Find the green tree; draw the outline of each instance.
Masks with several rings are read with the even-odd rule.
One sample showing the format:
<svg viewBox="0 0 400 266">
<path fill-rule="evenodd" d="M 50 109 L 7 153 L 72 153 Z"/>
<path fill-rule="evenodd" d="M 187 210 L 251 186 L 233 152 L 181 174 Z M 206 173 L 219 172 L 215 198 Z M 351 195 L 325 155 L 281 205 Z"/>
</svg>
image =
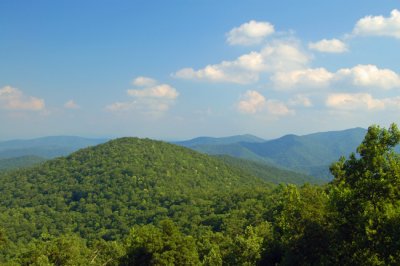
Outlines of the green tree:
<svg viewBox="0 0 400 266">
<path fill-rule="evenodd" d="M 160 228 L 153 225 L 147 225 L 133 228 L 129 236 L 126 241 L 126 256 L 122 258 L 121 265 L 200 265 L 199 256 L 196 249 L 195 241 L 193 237 L 183 235 L 175 224 L 170 220 L 164 220 L 160 222 Z"/>
<path fill-rule="evenodd" d="M 329 254 L 329 240 L 330 232 L 327 219 L 326 208 L 326 204 L 328 199 L 326 193 L 319 187 L 308 185 L 299 188 L 293 185 L 288 185 L 281 188 L 280 194 L 278 198 L 278 202 L 274 209 L 274 241 L 267 244 L 266 254 L 263 258 L 264 263 L 270 265 L 274 265 L 278 263 L 285 265 L 326 265 Z"/>
<path fill-rule="evenodd" d="M 7 241 L 6 235 L 3 229 L 0 226 L 0 250 L 4 247 Z"/>
<path fill-rule="evenodd" d="M 94 256 L 90 249 L 86 245 L 85 241 L 81 238 L 73 235 L 54 238 L 49 235 L 43 235 L 40 239 L 32 243 L 29 251 L 21 254 L 17 262 L 22 265 L 69 265 L 73 266 L 78 265 L 89 265 Z"/>
<path fill-rule="evenodd" d="M 245 231 L 243 235 L 237 235 L 234 241 L 234 253 L 235 261 L 234 265 L 256 265 L 260 260 L 265 250 L 266 244 L 264 243 L 272 240 L 272 230 L 270 224 L 265 222 L 255 227 L 251 226 L 248 226 Z"/>
<path fill-rule="evenodd" d="M 334 212 L 333 218 L 337 230 L 336 241 L 336 251 L 338 260 L 343 264 L 396 265 L 400 264 L 400 156 L 394 152 L 394 148 L 400 141 L 400 132 L 396 125 L 392 124 L 388 130 L 375 125 L 369 128 L 364 140 L 357 150 L 358 155 L 353 153 L 346 161 L 343 157 L 337 162 L 331 166 L 331 171 L 334 176 L 331 192 L 331 205 Z"/>
</svg>

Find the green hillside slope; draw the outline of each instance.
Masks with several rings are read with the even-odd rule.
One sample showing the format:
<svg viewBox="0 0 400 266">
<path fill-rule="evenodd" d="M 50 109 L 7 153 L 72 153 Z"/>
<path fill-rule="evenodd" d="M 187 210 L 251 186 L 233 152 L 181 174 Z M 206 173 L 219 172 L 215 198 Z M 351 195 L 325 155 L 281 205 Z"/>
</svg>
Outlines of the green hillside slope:
<svg viewBox="0 0 400 266">
<path fill-rule="evenodd" d="M 22 157 L 8 158 L 4 159 L 0 159 L 0 171 L 12 170 L 20 168 L 29 167 L 40 163 L 45 161 L 45 159 L 41 157 L 35 156 L 20 156 Z"/>
<path fill-rule="evenodd" d="M 267 167 L 233 158 L 215 158 L 164 142 L 133 138 L 122 138 L 94 147 L 81 150 L 67 157 L 48 161 L 34 168 L 0 174 L 0 265 L 365 265 L 399 265 L 399 188 L 399 155 L 391 151 L 400 141 L 400 132 L 394 124 L 388 131 L 373 125 L 358 150 L 359 154 L 337 162 L 333 166 L 334 181 L 323 186 L 270 185 L 247 172 L 262 176 Z"/>
<path fill-rule="evenodd" d="M 248 143 L 243 143 L 243 146 L 250 150 L 259 156 L 270 159 L 277 165 L 314 175 L 325 175 L 328 173 L 329 165 L 340 158 L 340 156 L 346 156 L 356 149 L 366 133 L 365 129 L 358 128 L 348 130 L 317 133 L 303 136 L 288 135 L 278 139 L 265 142 L 260 144 Z"/>
<path fill-rule="evenodd" d="M 257 162 L 249 160 L 241 159 L 225 155 L 215 156 L 233 167 L 238 167 L 243 170 L 268 182 L 279 184 L 283 183 L 288 184 L 294 184 L 301 185 L 306 183 L 315 184 L 321 184 L 325 183 L 323 180 L 304 174 L 276 167 L 265 163 Z"/>
<path fill-rule="evenodd" d="M 233 168 L 217 159 L 185 148 L 162 142 L 145 139 L 129 138 L 122 138 L 94 147 L 81 150 L 67 157 L 50 160 L 35 168 L 5 174 L 0 177 L 0 226 L 6 229 L 11 240 L 18 242 L 25 242 L 44 233 L 56 235 L 69 232 L 74 232 L 87 239 L 117 239 L 128 233 L 130 228 L 136 224 L 146 224 L 169 217 L 182 225 L 191 223 L 191 219 L 197 219 L 200 224 L 208 219 L 210 208 L 219 204 L 221 195 L 232 195 L 235 190 L 247 188 L 253 190 L 258 187 L 268 187 L 263 181 L 237 168 Z"/>
<path fill-rule="evenodd" d="M 353 152 L 364 137 L 366 130 L 361 128 L 355 128 L 346 130 L 316 133 L 302 136 L 292 135 L 287 135 L 277 139 L 261 142 L 251 142 L 242 141 L 222 144 L 218 142 L 215 144 L 212 143 L 191 145 L 187 146 L 200 152 L 212 155 L 227 155 L 238 158 L 255 161 L 261 163 L 265 163 L 279 167 L 289 169 L 300 172 L 320 178 L 324 180 L 329 180 L 332 178 L 329 172 L 329 165 L 342 156 L 346 156 Z"/>
</svg>

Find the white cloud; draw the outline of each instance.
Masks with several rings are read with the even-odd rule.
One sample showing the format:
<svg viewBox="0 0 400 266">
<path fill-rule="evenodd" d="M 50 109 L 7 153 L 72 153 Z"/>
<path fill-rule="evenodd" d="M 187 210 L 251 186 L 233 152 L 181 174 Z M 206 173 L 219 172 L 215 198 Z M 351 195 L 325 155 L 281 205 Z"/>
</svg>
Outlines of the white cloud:
<svg viewBox="0 0 400 266">
<path fill-rule="evenodd" d="M 116 102 L 111 104 L 110 104 L 106 106 L 106 109 L 110 111 L 127 111 L 134 108 L 135 104 L 135 102 Z"/>
<path fill-rule="evenodd" d="M 265 66 L 265 70 L 269 72 L 274 72 L 295 70 L 302 69 L 306 67 L 310 61 L 310 57 L 301 50 L 298 43 L 293 41 L 292 42 L 277 41 L 273 43 L 264 47 L 261 51 L 263 62 Z"/>
<path fill-rule="evenodd" d="M 330 82 L 334 78 L 334 74 L 330 72 L 323 68 L 318 68 L 312 69 L 308 68 L 303 70 L 296 70 L 289 72 L 279 72 L 273 75 L 271 79 L 276 87 L 280 89 L 288 89 L 296 87 L 321 88 L 329 86 Z"/>
<path fill-rule="evenodd" d="M 274 33 L 274 27 L 271 23 L 267 22 L 258 22 L 254 20 L 250 21 L 232 29 L 227 35 L 227 42 L 231 45 L 249 45 L 260 44 L 264 39 L 266 37 Z"/>
<path fill-rule="evenodd" d="M 356 110 L 360 109 L 369 110 L 377 110 L 385 108 L 385 100 L 374 99 L 370 94 L 364 93 L 353 93 L 355 94 L 347 93 L 336 93 L 329 95 L 326 101 L 326 105 L 332 108 L 344 110 Z"/>
<path fill-rule="evenodd" d="M 202 69 L 196 70 L 189 68 L 181 69 L 172 75 L 177 78 L 198 80 L 214 82 L 227 82 L 241 84 L 247 84 L 255 82 L 259 80 L 259 74 L 264 72 L 289 71 L 295 69 L 303 69 L 308 63 L 310 58 L 300 50 L 297 43 L 293 42 L 275 42 L 266 46 L 259 52 L 254 51 L 243 55 L 232 61 L 224 61 L 218 64 L 209 65 Z"/>
<path fill-rule="evenodd" d="M 296 95 L 296 96 L 290 99 L 289 100 L 288 104 L 292 106 L 298 106 L 311 107 L 312 105 L 312 104 L 311 100 L 307 97 L 303 95 Z"/>
<path fill-rule="evenodd" d="M 271 115 L 283 116 L 290 115 L 294 114 L 294 110 L 289 109 L 286 104 L 280 101 L 276 100 L 267 100 L 266 106 L 267 108 L 268 113 L 273 114 Z"/>
<path fill-rule="evenodd" d="M 390 17 L 376 16 L 367 16 L 359 20 L 354 27 L 353 34 L 357 35 L 372 36 L 387 36 L 391 37 L 400 38 L 400 11 L 396 9 L 391 11 Z"/>
<path fill-rule="evenodd" d="M 240 67 L 236 66 L 230 62 L 223 62 L 218 65 L 209 65 L 202 69 L 196 70 L 192 68 L 185 68 L 180 70 L 176 72 L 173 76 L 177 78 L 186 79 L 198 80 L 212 82 L 224 82 L 240 84 L 247 84 L 252 83 L 258 81 L 259 77 L 258 72 L 254 72 L 243 69 Z"/>
<path fill-rule="evenodd" d="M 43 99 L 25 95 L 18 89 L 14 88 L 10 86 L 4 86 L 0 91 L 0 108 L 9 110 L 34 111 L 40 111 L 45 109 L 45 103 Z"/>
<path fill-rule="evenodd" d="M 314 50 L 321 52 L 332 53 L 342 53 L 348 51 L 348 49 L 345 43 L 337 39 L 333 39 L 327 40 L 329 39 L 324 39 L 322 40 L 317 42 L 311 43 L 308 44 L 309 49 Z"/>
<path fill-rule="evenodd" d="M 337 84 L 349 86 L 374 88 L 387 90 L 390 89 L 400 87 L 400 76 L 395 72 L 389 69 L 381 69 L 374 65 L 358 65 L 351 68 L 346 68 L 340 69 L 336 72 L 330 72 L 323 68 L 297 70 L 286 72 L 279 72 L 273 75 L 271 79 L 277 89 L 309 88 L 325 88 Z"/>
<path fill-rule="evenodd" d="M 358 65 L 352 68 L 340 69 L 336 74 L 336 79 L 341 80 L 349 80 L 353 85 L 363 87 L 374 87 L 384 89 L 391 89 L 396 87 L 400 87 L 400 76 L 396 73 L 389 69 L 380 69 L 374 65 Z"/>
<path fill-rule="evenodd" d="M 396 97 L 392 98 L 387 98 L 383 99 L 383 103 L 384 102 L 386 107 L 389 108 L 396 109 L 400 109 L 400 97 Z"/>
<path fill-rule="evenodd" d="M 243 113 L 256 113 L 260 111 L 264 108 L 266 104 L 266 100 L 265 97 L 258 92 L 256 91 L 252 91 L 248 90 L 245 94 L 242 98 L 242 99 L 238 104 L 238 110 Z"/>
<path fill-rule="evenodd" d="M 71 100 L 67 101 L 64 105 L 65 108 L 70 109 L 79 109 L 80 107 L 74 100 Z"/>
<path fill-rule="evenodd" d="M 253 90 L 249 90 L 242 96 L 242 100 L 240 100 L 237 106 L 238 111 L 242 113 L 249 114 L 261 113 L 265 112 L 272 115 L 279 116 L 289 115 L 294 113 L 294 111 L 288 108 L 284 103 L 277 100 L 267 100 L 263 95 L 258 92 Z"/>
<path fill-rule="evenodd" d="M 160 84 L 162 85 L 156 85 L 156 86 L 143 89 L 133 89 L 127 90 L 127 94 L 134 97 L 141 98 L 157 98 L 172 99 L 172 100 L 177 98 L 179 94 L 178 93 L 174 88 L 169 85 L 165 84 Z"/>
<path fill-rule="evenodd" d="M 140 77 L 134 80 L 134 84 L 138 86 L 145 87 L 140 89 L 131 89 L 127 90 L 127 94 L 133 98 L 133 100 L 124 102 L 116 102 L 106 106 L 106 109 L 113 112 L 130 111 L 134 110 L 143 113 L 157 116 L 169 110 L 170 106 L 174 104 L 175 99 L 179 96 L 179 94 L 176 89 L 171 86 L 167 84 L 159 84 L 156 80 L 148 78 L 142 79 L 144 77 Z"/>
<path fill-rule="evenodd" d="M 116 102 L 111 104 L 107 106 L 106 107 L 107 110 L 115 112 L 134 111 L 139 111 L 139 112 L 148 114 L 153 115 L 160 115 L 165 112 L 169 110 L 170 106 L 172 103 L 165 101 L 158 100 L 154 99 L 142 98 L 143 99 L 126 102 Z"/>
<path fill-rule="evenodd" d="M 151 78 L 146 77 L 142 76 L 138 76 L 140 77 L 135 78 L 132 83 L 134 86 L 143 87 L 155 86 L 157 83 L 157 81 Z"/>
</svg>

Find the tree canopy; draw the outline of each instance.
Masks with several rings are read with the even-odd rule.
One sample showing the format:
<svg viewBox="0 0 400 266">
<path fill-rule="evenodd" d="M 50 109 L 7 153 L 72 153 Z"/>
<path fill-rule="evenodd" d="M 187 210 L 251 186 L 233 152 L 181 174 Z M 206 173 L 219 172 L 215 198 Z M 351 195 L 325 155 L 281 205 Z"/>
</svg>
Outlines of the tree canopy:
<svg viewBox="0 0 400 266">
<path fill-rule="evenodd" d="M 400 157 L 392 150 L 400 141 L 400 132 L 395 124 L 387 129 L 372 125 L 356 152 L 347 158 L 343 157 L 330 167 L 335 180 L 324 186 L 306 185 L 299 186 L 288 184 L 272 185 L 233 165 L 229 165 L 218 159 L 166 143 L 145 139 L 123 138 L 77 152 L 67 157 L 48 161 L 33 168 L 0 174 L 0 264 L 11 265 L 237 265 L 400 265 Z"/>
</svg>

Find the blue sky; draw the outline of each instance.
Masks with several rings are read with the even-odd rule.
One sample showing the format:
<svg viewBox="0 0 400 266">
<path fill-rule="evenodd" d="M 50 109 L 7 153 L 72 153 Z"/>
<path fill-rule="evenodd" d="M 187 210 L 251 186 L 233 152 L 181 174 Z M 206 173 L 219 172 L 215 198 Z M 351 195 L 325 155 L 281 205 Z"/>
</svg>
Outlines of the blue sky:
<svg viewBox="0 0 400 266">
<path fill-rule="evenodd" d="M 108 1 L 102 0 L 70 1 L 19 1 L 5 0 L 0 3 L 0 140 L 55 135 L 76 135 L 94 137 L 140 136 L 161 139 L 183 139 L 199 136 L 223 136 L 248 133 L 269 139 L 290 133 L 300 134 L 378 124 L 386 126 L 392 122 L 400 123 L 400 1 L 213 1 L 209 0 L 163 1 Z"/>
</svg>

